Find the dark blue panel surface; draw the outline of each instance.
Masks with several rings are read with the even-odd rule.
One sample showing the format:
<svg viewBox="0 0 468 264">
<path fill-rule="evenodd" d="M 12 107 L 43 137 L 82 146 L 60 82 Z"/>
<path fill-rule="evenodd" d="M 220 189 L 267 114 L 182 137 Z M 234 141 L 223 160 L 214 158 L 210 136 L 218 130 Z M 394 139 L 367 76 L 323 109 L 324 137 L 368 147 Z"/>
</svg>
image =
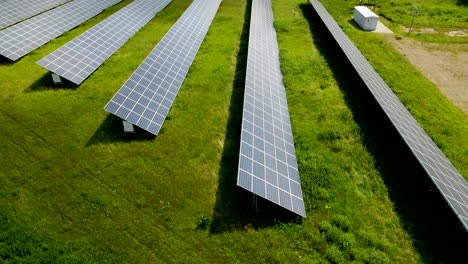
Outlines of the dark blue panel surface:
<svg viewBox="0 0 468 264">
<path fill-rule="evenodd" d="M 276 32 L 273 26 L 273 14 L 270 0 L 255 0 L 252 4 L 246 79 L 242 125 L 240 156 L 237 185 L 289 210 L 301 216 L 306 216 L 298 171 L 294 145 L 285 90 L 282 80 Z"/>
<path fill-rule="evenodd" d="M 131 76 L 108 103 L 104 109 L 152 133 L 157 135 L 167 115 L 187 73 L 219 7 L 221 0 L 195 0 Z M 125 97 L 121 103 L 121 96 Z"/>
</svg>

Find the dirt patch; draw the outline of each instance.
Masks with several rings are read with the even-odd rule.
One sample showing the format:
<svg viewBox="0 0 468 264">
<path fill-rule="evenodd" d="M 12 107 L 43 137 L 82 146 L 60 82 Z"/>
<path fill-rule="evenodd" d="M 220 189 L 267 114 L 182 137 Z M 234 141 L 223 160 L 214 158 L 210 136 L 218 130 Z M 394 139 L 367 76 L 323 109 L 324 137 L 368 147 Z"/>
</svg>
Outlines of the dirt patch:
<svg viewBox="0 0 468 264">
<path fill-rule="evenodd" d="M 428 79 L 435 84 L 446 97 L 456 106 L 463 111 L 466 116 L 468 116 L 468 44 L 448 44 L 426 43 L 402 37 L 397 37 L 390 35 L 382 35 L 392 46 L 402 54 Z"/>
<path fill-rule="evenodd" d="M 425 34 L 435 34 L 440 33 L 433 28 L 413 28 L 411 31 L 411 33 L 415 33 L 416 34 L 420 33 Z M 410 28 L 404 27 L 406 26 L 401 26 L 404 32 L 410 32 Z"/>
<path fill-rule="evenodd" d="M 468 30 L 453 30 L 455 31 L 451 31 L 444 33 L 445 35 L 453 37 L 463 37 L 468 36 Z"/>
</svg>

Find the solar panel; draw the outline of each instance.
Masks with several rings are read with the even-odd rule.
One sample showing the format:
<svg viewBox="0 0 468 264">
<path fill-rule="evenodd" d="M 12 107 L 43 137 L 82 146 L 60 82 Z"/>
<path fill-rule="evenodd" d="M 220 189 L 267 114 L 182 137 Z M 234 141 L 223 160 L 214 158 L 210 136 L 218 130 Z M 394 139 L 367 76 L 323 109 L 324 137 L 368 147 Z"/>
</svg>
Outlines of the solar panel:
<svg viewBox="0 0 468 264">
<path fill-rule="evenodd" d="M 285 208 L 301 216 L 306 216 L 297 164 L 286 96 L 281 73 L 276 32 L 273 25 L 273 14 L 270 0 L 257 0 L 252 3 L 251 23 L 250 28 L 246 78 L 243 110 L 240 152 L 237 185 L 253 193 Z"/>
<path fill-rule="evenodd" d="M 55 38 L 102 12 L 106 8 L 115 4 L 123 0 L 75 0 L 73 1 L 12 26 L 0 31 L 0 54 L 14 61 L 18 59 Z M 68 54 L 71 56 L 74 54 Z"/>
<path fill-rule="evenodd" d="M 37 64 L 69 80 L 78 85 L 84 81 L 91 74 L 132 36 L 142 27 L 150 21 L 155 15 L 169 4 L 173 0 L 136 0 L 101 22 L 55 51 L 37 62 Z M 74 55 L 70 56 L 72 50 Z"/>
<path fill-rule="evenodd" d="M 65 3 L 71 0 L 44 0 L 40 1 L 38 0 L 34 1 L 28 0 L 5 0 L 0 2 L 0 29 L 12 25 L 30 17 L 50 9 L 64 3 Z"/>
<path fill-rule="evenodd" d="M 391 122 L 424 169 L 464 226 L 468 231 L 468 183 L 457 170 L 427 134 L 419 125 L 411 114 L 399 100 L 398 98 L 346 35 L 320 2 L 316 0 L 309 0 L 316 11 L 353 66 Z"/>
<path fill-rule="evenodd" d="M 104 109 L 152 133 L 157 135 L 167 115 L 204 38 L 222 0 L 195 0 L 147 57 L 109 102 Z"/>
</svg>

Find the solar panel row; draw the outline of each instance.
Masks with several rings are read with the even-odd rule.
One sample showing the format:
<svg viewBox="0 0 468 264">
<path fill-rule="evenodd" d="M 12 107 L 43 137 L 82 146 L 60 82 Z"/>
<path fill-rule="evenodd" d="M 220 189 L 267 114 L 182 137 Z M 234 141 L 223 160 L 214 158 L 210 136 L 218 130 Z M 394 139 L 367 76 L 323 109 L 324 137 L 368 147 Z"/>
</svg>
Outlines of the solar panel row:
<svg viewBox="0 0 468 264">
<path fill-rule="evenodd" d="M 142 27 L 148 23 L 155 15 L 169 4 L 173 0 L 136 0 L 101 22 L 55 51 L 37 62 L 37 64 L 71 81 L 76 84 L 80 84 L 90 75 L 132 36 Z"/>
<path fill-rule="evenodd" d="M 320 2 L 316 0 L 309 0 L 313 7 L 343 51 L 366 85 L 371 93 L 406 143 L 409 148 L 430 177 L 463 225 L 468 231 L 468 183 L 457 170 L 427 134 L 419 125 L 411 114 L 399 100 L 380 76 L 372 67 L 365 58 L 346 35 Z"/>
<path fill-rule="evenodd" d="M 22 0 L 5 0 L 0 2 L 0 29 L 4 28 L 19 22 L 25 19 L 50 9 L 64 3 L 65 3 L 71 0 L 44 0 L 40 1 Z"/>
<path fill-rule="evenodd" d="M 106 8 L 115 4 L 123 0 L 75 0 L 73 1 L 12 26 L 0 31 L 0 54 L 14 61 L 18 59 L 55 38 L 102 12 Z"/>
<path fill-rule="evenodd" d="M 271 4 L 271 0 L 255 0 L 252 5 L 247 67 L 242 124 L 240 156 L 237 185 L 289 210 L 301 216 L 306 216 L 297 164 L 286 96 L 281 73 L 276 32 L 273 25 L 273 16 Z"/>
<path fill-rule="evenodd" d="M 252 5 L 251 23 L 242 126 L 240 154 L 237 185 L 304 217 L 305 212 L 286 97 L 279 62 L 278 49 L 270 0 L 255 0 Z M 182 16 L 115 95 L 106 106 L 106 110 L 152 133 L 157 135 L 206 34 L 219 6 L 221 0 L 195 0 Z M 309 0 L 324 23 L 390 120 L 464 226 L 468 231 L 468 183 L 440 150 L 342 30 L 318 0 Z M 41 60 L 37 63 L 78 84 L 82 82 L 135 33 L 172 0 L 137 0 Z M 15 60 L 96 15 L 106 8 L 122 0 L 76 0 L 6 29 L 0 32 L 0 54 Z M 14 20 L 10 13 L 19 13 L 28 17 L 68 1 L 68 0 L 43 2 L 41 6 L 32 4 L 26 7 L 26 1 L 18 1 L 0 10 L 2 17 L 1 26 Z M 6 6 L 12 1 L 0 2 L 0 7 Z M 24 8 L 25 12 L 14 12 L 15 8 Z"/>
<path fill-rule="evenodd" d="M 221 0 L 195 0 L 147 57 L 109 102 L 104 109 L 152 133 L 157 135 L 168 113 L 204 38 L 218 9 Z"/>
</svg>

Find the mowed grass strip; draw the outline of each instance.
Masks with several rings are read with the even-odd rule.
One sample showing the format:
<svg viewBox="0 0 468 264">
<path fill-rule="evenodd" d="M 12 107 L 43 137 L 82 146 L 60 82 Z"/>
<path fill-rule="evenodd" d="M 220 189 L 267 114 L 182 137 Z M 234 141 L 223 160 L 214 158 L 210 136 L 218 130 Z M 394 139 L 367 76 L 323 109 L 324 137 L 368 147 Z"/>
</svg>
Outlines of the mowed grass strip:
<svg viewBox="0 0 468 264">
<path fill-rule="evenodd" d="M 250 204 L 219 205 L 236 198 L 224 183 L 233 183 L 237 167 L 238 137 L 230 132 L 239 123 L 237 115 L 241 110 L 247 37 L 246 25 L 250 1 L 224 0 L 169 114 L 161 134 L 156 138 L 145 135 L 133 139 L 122 134 L 119 120 L 101 109 L 190 4 L 190 0 L 175 0 L 133 37 L 79 87 L 54 88 L 46 71 L 33 63 L 119 9 L 114 7 L 15 63 L 0 63 L 0 148 L 0 210 L 0 259 L 7 261 L 83 262 L 250 263 L 363 263 L 412 263 L 444 260 L 444 252 L 452 252 L 451 244 L 437 243 L 437 230 L 430 232 L 435 237 L 424 240 L 420 233 L 432 227 L 430 220 L 422 230 L 419 226 L 427 215 L 416 217 L 404 210 L 415 210 L 415 214 L 421 213 L 409 199 L 409 207 L 401 208 L 401 202 L 415 196 L 409 196 L 388 179 L 402 171 L 388 171 L 388 166 L 366 140 L 375 133 L 362 124 L 362 108 L 358 112 L 348 93 L 351 82 L 337 75 L 338 71 L 323 53 L 323 43 L 315 41 L 323 36 L 311 30 L 304 1 L 274 0 L 273 4 L 283 70 L 308 216 L 303 222 L 274 223 L 273 219 L 263 219 L 261 214 L 246 218 L 225 218 L 233 212 L 248 211 Z M 400 161 L 388 154 L 389 161 Z M 209 228 L 199 228 L 204 222 Z M 131 2 L 125 0 L 120 7 Z"/>
</svg>

